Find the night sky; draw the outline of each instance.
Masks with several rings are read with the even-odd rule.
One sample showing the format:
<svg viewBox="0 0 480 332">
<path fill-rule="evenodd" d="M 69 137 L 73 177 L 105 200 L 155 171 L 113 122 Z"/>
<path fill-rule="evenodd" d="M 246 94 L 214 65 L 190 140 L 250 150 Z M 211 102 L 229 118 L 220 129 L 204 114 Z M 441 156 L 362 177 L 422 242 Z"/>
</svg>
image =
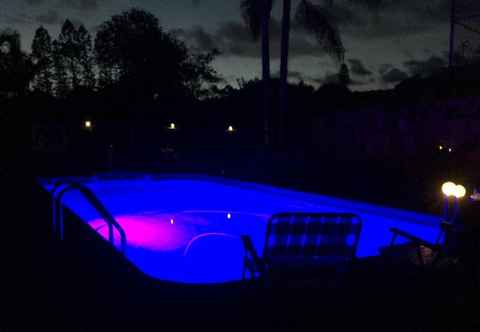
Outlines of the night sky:
<svg viewBox="0 0 480 332">
<path fill-rule="evenodd" d="M 83 23 L 93 34 L 100 23 L 112 16 L 131 7 L 139 7 L 152 12 L 158 17 L 165 30 L 172 31 L 185 40 L 191 47 L 201 50 L 219 49 L 223 54 L 215 61 L 215 66 L 226 82 L 236 85 L 235 80 L 239 78 L 249 79 L 260 75 L 260 44 L 252 41 L 240 18 L 239 0 L 0 0 L 0 28 L 12 27 L 22 34 L 24 49 L 28 50 L 35 30 L 40 25 L 45 26 L 55 38 L 65 18 L 69 18 L 75 23 Z M 446 64 L 449 36 L 449 0 L 390 0 L 379 15 L 369 13 L 364 9 L 346 4 L 348 0 L 340 0 L 332 12 L 338 22 L 347 52 L 346 57 L 353 81 L 351 88 L 357 90 L 388 88 L 411 75 L 427 73 Z M 338 69 L 337 65 L 324 54 L 309 34 L 294 24 L 291 40 L 290 80 L 294 82 L 301 80 L 317 86 L 328 80 Z M 280 27 L 280 1 L 277 1 L 272 24 L 272 73 L 278 76 Z M 467 12 L 474 11 L 480 13 L 480 0 L 460 0 L 470 7 Z"/>
</svg>

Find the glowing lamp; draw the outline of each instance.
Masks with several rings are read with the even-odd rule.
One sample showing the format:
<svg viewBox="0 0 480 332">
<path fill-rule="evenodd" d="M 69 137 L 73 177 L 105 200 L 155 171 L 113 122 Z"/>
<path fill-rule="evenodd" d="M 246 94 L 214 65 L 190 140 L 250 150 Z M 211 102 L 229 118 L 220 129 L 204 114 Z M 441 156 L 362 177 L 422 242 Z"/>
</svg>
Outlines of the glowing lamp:
<svg viewBox="0 0 480 332">
<path fill-rule="evenodd" d="M 457 188 L 456 184 L 452 182 L 447 182 L 443 184 L 441 190 L 442 188 L 442 193 L 447 197 L 455 196 L 455 195 Z"/>
<path fill-rule="evenodd" d="M 93 126 L 92 121 L 88 120 L 87 119 L 84 123 L 84 128 L 88 130 L 91 130 Z"/>
<path fill-rule="evenodd" d="M 453 152 L 453 150 L 454 149 L 450 148 L 448 150 L 449 153 Z"/>
<path fill-rule="evenodd" d="M 227 132 L 229 133 L 233 133 L 237 130 L 231 125 L 229 125 L 227 129 Z"/>
<path fill-rule="evenodd" d="M 445 148 L 441 145 L 439 145 L 438 148 L 439 151 L 441 151 Z"/>
<path fill-rule="evenodd" d="M 454 196 L 458 199 L 465 197 L 466 193 L 466 188 L 464 186 L 460 185 L 456 185 L 455 189 L 453 193 Z"/>
<path fill-rule="evenodd" d="M 171 225 L 174 225 L 174 219 L 171 219 L 170 222 Z"/>
<path fill-rule="evenodd" d="M 227 213 L 227 218 L 229 221 L 232 217 L 231 213 Z"/>
<path fill-rule="evenodd" d="M 176 130 L 177 129 L 176 124 L 172 122 L 172 124 L 171 122 L 168 128 L 170 130 Z"/>
</svg>

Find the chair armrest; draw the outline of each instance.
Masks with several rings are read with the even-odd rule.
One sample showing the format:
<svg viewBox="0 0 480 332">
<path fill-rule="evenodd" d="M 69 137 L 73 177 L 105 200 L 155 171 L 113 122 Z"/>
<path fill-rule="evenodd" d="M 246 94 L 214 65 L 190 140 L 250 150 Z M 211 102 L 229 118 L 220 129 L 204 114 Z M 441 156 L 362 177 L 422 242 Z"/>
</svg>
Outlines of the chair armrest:
<svg viewBox="0 0 480 332">
<path fill-rule="evenodd" d="M 411 241 L 418 245 L 424 246 L 433 250 L 439 250 L 441 246 L 434 244 L 402 230 L 395 228 L 390 228 L 390 230 L 393 234 L 392 244 L 393 246 L 395 238 L 399 236 Z"/>
<path fill-rule="evenodd" d="M 250 261 L 249 262 L 248 266 L 246 263 L 246 267 L 252 270 L 253 267 L 251 266 L 253 263 L 254 269 L 257 271 L 251 271 L 254 272 L 259 271 L 263 271 L 265 265 L 263 261 L 258 255 L 253 244 L 253 242 L 249 235 L 241 235 L 241 239 L 244 247 L 245 253 L 245 260 L 246 260 Z"/>
</svg>

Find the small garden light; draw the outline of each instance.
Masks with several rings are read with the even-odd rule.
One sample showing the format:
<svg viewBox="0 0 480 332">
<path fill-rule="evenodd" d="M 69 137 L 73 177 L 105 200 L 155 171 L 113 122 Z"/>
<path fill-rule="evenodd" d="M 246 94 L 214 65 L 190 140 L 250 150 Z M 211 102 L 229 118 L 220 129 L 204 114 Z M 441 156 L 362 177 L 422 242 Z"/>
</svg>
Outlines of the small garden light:
<svg viewBox="0 0 480 332">
<path fill-rule="evenodd" d="M 231 126 L 230 124 L 227 128 L 227 132 L 231 134 L 237 131 L 236 130 L 232 125 Z"/>
<path fill-rule="evenodd" d="M 91 120 L 85 120 L 83 124 L 83 126 L 85 130 L 89 130 L 89 131 L 93 129 L 93 124 Z"/>
<path fill-rule="evenodd" d="M 91 131 L 93 130 L 93 121 L 91 120 L 85 120 L 82 125 L 84 130 Z"/>
</svg>

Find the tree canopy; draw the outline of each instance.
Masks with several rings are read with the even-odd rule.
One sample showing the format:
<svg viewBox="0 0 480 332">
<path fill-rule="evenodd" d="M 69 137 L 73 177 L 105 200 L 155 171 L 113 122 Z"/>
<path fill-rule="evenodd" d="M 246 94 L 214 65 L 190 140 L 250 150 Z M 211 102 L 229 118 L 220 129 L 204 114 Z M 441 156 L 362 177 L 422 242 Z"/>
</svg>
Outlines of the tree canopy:
<svg viewBox="0 0 480 332">
<path fill-rule="evenodd" d="M 128 86 L 130 92 L 145 96 L 198 96 L 201 92 L 203 82 L 212 83 L 218 81 L 218 77 L 211 65 L 216 53 L 200 54 L 191 54 L 185 44 L 170 34 L 163 31 L 159 24 L 158 19 L 151 13 L 134 8 L 119 15 L 115 15 L 100 26 L 95 39 L 95 56 L 101 75 L 101 85 L 119 84 Z"/>
</svg>

